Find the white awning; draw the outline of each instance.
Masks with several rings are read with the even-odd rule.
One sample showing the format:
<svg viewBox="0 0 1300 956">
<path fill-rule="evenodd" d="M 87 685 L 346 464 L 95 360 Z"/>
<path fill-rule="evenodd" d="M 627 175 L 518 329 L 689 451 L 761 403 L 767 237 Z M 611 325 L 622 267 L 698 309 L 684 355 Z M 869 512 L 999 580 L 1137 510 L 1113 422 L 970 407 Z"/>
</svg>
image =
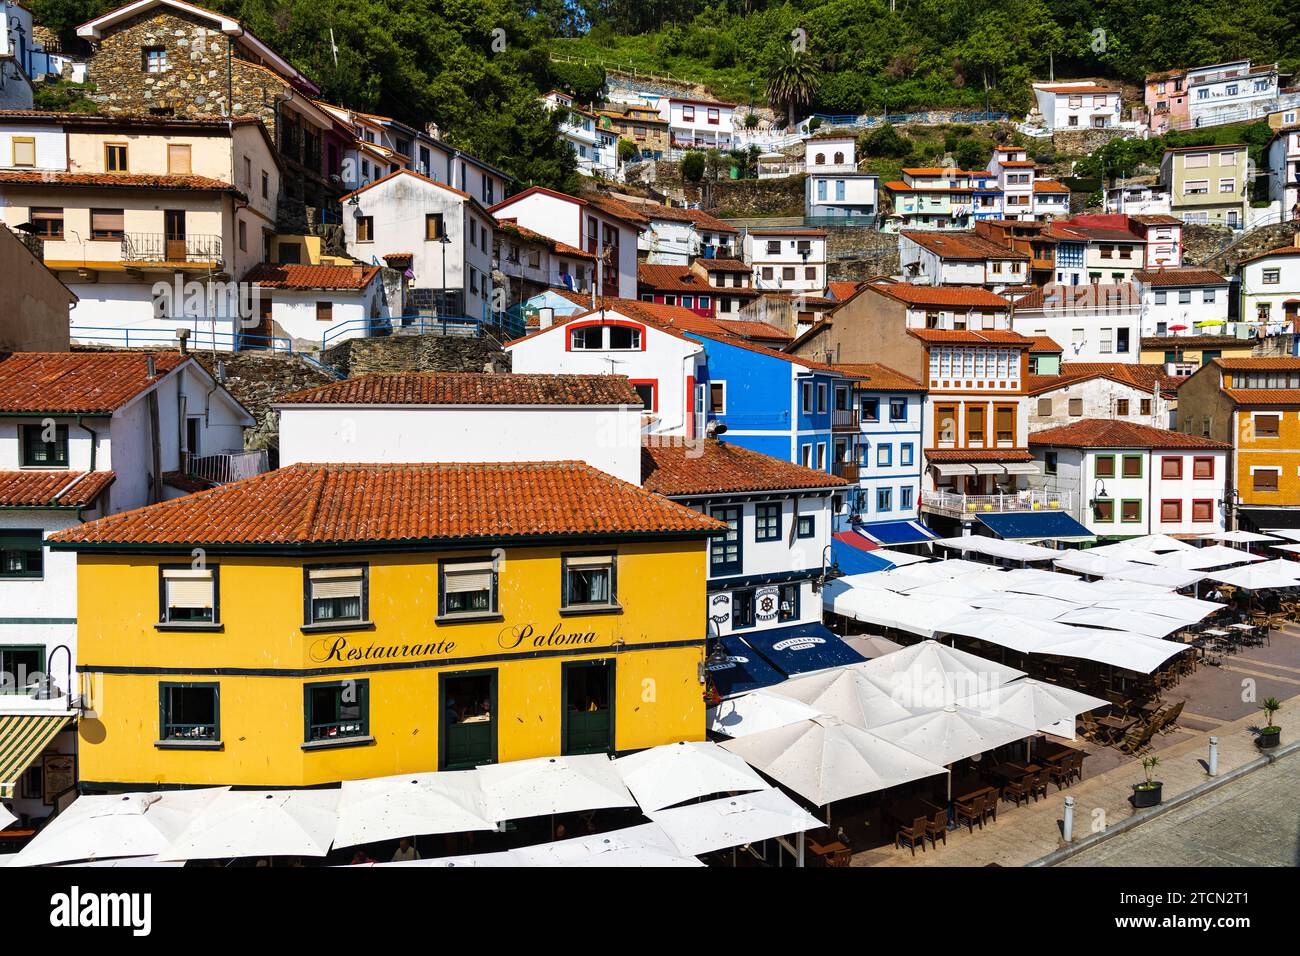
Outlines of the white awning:
<svg viewBox="0 0 1300 956">
<path fill-rule="evenodd" d="M 936 463 L 932 466 L 943 476 L 966 475 L 973 475 L 977 473 L 975 468 L 972 465 L 963 463 Z"/>
<path fill-rule="evenodd" d="M 617 759 L 614 764 L 616 770 L 643 810 L 659 810 L 701 797 L 766 789 L 767 785 L 743 760 L 712 742 L 680 742 L 655 747 Z"/>
<path fill-rule="evenodd" d="M 996 462 L 980 462 L 973 465 L 976 474 L 981 475 L 1000 475 L 1005 474 L 1004 467 Z"/>
<path fill-rule="evenodd" d="M 497 821 L 618 807 L 636 807 L 636 802 L 623 783 L 611 760 L 604 753 L 538 758 L 477 767 L 490 816 Z"/>
<path fill-rule="evenodd" d="M 661 826 L 681 853 L 694 856 L 713 851 L 820 828 L 826 826 L 775 787 L 753 793 L 648 813 L 649 819 Z"/>
<path fill-rule="evenodd" d="M 1037 462 L 1007 462 L 1003 466 L 1007 474 L 1014 475 L 1022 475 L 1039 474 L 1041 471 L 1041 464 Z"/>
<path fill-rule="evenodd" d="M 494 829 L 495 821 L 490 819 L 478 774 L 473 771 L 416 773 L 369 779 L 344 781 L 341 786 L 338 827 L 333 845 L 343 847 L 413 836 Z"/>
</svg>

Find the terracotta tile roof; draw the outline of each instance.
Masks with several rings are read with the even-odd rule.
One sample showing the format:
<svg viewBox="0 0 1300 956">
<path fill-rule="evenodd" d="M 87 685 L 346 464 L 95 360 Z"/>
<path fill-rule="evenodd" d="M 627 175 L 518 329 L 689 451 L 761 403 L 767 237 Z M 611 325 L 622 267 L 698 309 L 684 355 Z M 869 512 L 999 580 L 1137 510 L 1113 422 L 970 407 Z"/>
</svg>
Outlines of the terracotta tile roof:
<svg viewBox="0 0 1300 956">
<path fill-rule="evenodd" d="M 1034 193 L 1071 193 L 1070 188 L 1064 184 L 1057 181 L 1049 180 L 1036 180 L 1033 186 Z"/>
<path fill-rule="evenodd" d="M 705 278 L 692 271 L 689 266 L 639 263 L 637 267 L 637 279 L 639 285 L 649 290 L 694 294 L 699 293 L 712 294 L 713 287 L 708 284 Z"/>
<path fill-rule="evenodd" d="M 622 219 L 630 224 L 640 227 L 648 226 L 650 221 L 649 217 L 637 207 L 631 204 L 607 195 L 595 192 L 583 193 L 581 198 L 590 206 L 613 217 Z"/>
<path fill-rule="evenodd" d="M 190 358 L 177 352 L 25 352 L 21 353 L 0 353 L 0 412 L 15 413 L 109 414 L 130 401 Z M 149 356 L 154 358 L 155 376 L 150 378 L 146 372 Z"/>
<path fill-rule="evenodd" d="M 963 176 L 991 176 L 995 175 L 985 170 L 975 171 L 957 169 L 952 167 L 902 167 L 900 171 L 908 175 L 929 177 L 938 176 L 948 176 L 952 177 Z"/>
<path fill-rule="evenodd" d="M 116 479 L 113 471 L 80 472 L 58 471 L 0 471 L 0 508 L 77 508 L 89 506 Z"/>
<path fill-rule="evenodd" d="M 969 462 L 1025 462 L 1035 460 L 1027 449 L 927 449 L 924 454 L 930 462 L 960 463 Z"/>
<path fill-rule="evenodd" d="M 1132 283 L 1085 283 L 1078 285 L 1069 285 L 1058 283 L 1050 283 L 1015 299 L 1015 308 L 1017 313 L 1047 309 L 1068 309 L 1077 312 L 1088 310 L 1106 312 L 1125 308 L 1140 309 L 1141 299 Z"/>
<path fill-rule="evenodd" d="M 1282 246 L 1256 254 L 1241 260 L 1242 264 L 1280 255 L 1300 255 L 1300 245 L 1293 244 Z"/>
<path fill-rule="evenodd" d="M 1069 379 L 1059 375 L 1028 374 L 1025 380 L 1025 387 L 1028 394 L 1035 395 L 1050 391 L 1067 384 L 1072 383 L 1078 379 Z"/>
<path fill-rule="evenodd" d="M 908 333 L 925 342 L 944 344 L 948 343 L 959 344 L 996 344 L 1027 348 L 1031 345 L 1032 340 L 1013 331 L 1007 330 L 986 330 L 982 331 L 931 329 L 907 329 Z"/>
<path fill-rule="evenodd" d="M 926 286 L 900 283 L 871 283 L 871 288 L 880 293 L 911 305 L 949 307 L 958 306 L 975 308 L 986 307 L 1008 312 L 1012 306 L 1010 301 L 981 287 L 941 286 Z"/>
<path fill-rule="evenodd" d="M 702 210 L 669 206 L 658 203 L 625 200 L 619 200 L 634 211 L 639 213 L 650 220 L 661 220 L 692 223 L 699 228 L 721 233 L 738 234 L 738 229 Z"/>
<path fill-rule="evenodd" d="M 1048 336 L 1031 336 L 1033 343 L 1030 348 L 1030 353 L 1043 353 L 1048 352 L 1059 353 L 1064 352 L 1062 348 L 1055 340 Z"/>
<path fill-rule="evenodd" d="M 1243 405 L 1294 406 L 1300 406 L 1300 390 L 1290 389 L 1224 389 L 1223 391 L 1234 403 Z"/>
<path fill-rule="evenodd" d="M 1157 387 L 1167 396 L 1171 397 L 1176 394 L 1182 379 L 1167 374 L 1162 365 L 1113 362 L 1062 362 L 1060 378 L 1068 381 L 1081 381 L 1096 377 L 1104 377 L 1121 384 L 1127 384 L 1148 393 Z"/>
<path fill-rule="evenodd" d="M 947 259 L 976 259 L 1029 260 L 1028 254 L 1007 247 L 974 232 L 923 230 L 901 230 L 900 234 L 928 251 Z"/>
<path fill-rule="evenodd" d="M 745 339 L 787 343 L 793 338 L 784 330 L 766 322 L 747 320 L 717 319 L 717 325 L 726 332 Z"/>
<path fill-rule="evenodd" d="M 877 363 L 844 363 L 833 366 L 838 372 L 854 377 L 863 388 L 874 390 L 925 392 L 926 388 L 922 383 L 887 366 Z"/>
<path fill-rule="evenodd" d="M 508 347 L 576 321 L 598 316 L 601 310 L 614 312 L 631 320 L 641 322 L 662 332 L 680 339 L 688 340 L 684 332 L 705 329 L 725 337 L 725 333 L 717 323 L 685 308 L 616 297 L 597 297 L 597 309 L 591 310 L 591 296 L 560 289 L 551 289 L 556 293 L 581 306 L 583 310 L 567 316 L 556 316 L 551 326 L 536 329 L 504 344 Z"/>
<path fill-rule="evenodd" d="M 1035 85 L 1033 89 L 1054 93 L 1059 95 L 1100 94 L 1119 94 L 1122 90 L 1107 87 L 1097 84 L 1088 84 L 1079 86 L 1057 85 Z"/>
<path fill-rule="evenodd" d="M 1222 357 L 1213 360 L 1215 365 L 1228 370 L 1300 370 L 1300 358 L 1294 357 Z"/>
<path fill-rule="evenodd" d="M 189 494 L 210 489 L 215 484 L 204 479 L 188 475 L 178 470 L 174 471 L 164 472 L 161 477 L 164 484 L 171 487 Z"/>
<path fill-rule="evenodd" d="M 366 288 L 380 272 L 380 266 L 317 265 L 260 263 L 249 270 L 243 277 L 244 282 L 257 284 L 266 288 L 299 289 L 322 289 L 356 291 Z"/>
<path fill-rule="evenodd" d="M 1162 287 L 1217 285 L 1227 285 L 1229 280 L 1213 270 L 1191 267 L 1163 268 L 1155 270 L 1140 270 L 1133 273 L 1134 279 L 1148 285 Z"/>
<path fill-rule="evenodd" d="M 1183 335 L 1143 336 L 1140 341 L 1141 348 L 1152 350 L 1169 350 L 1212 348 L 1248 349 L 1253 347 L 1252 340 L 1240 339 L 1233 336 L 1214 334 L 1205 335 Z"/>
<path fill-rule="evenodd" d="M 739 272 L 748 273 L 752 271 L 750 266 L 740 260 L 734 259 L 713 259 L 700 257 L 695 259 L 694 263 L 711 272 Z"/>
<path fill-rule="evenodd" d="M 541 244 L 546 246 L 554 252 L 572 258 L 579 258 L 594 261 L 595 255 L 520 225 L 515 219 L 496 219 L 498 229 L 503 232 L 513 233 L 523 240 Z"/>
<path fill-rule="evenodd" d="M 645 489 L 666 496 L 681 496 L 715 493 L 830 488 L 840 488 L 850 484 L 844 479 L 714 439 L 702 440 L 670 439 L 650 443 L 642 447 L 642 484 Z"/>
<path fill-rule="evenodd" d="M 1059 446 L 1081 448 L 1132 448 L 1229 450 L 1228 444 L 1197 435 L 1186 434 L 1148 425 L 1114 419 L 1082 419 L 1075 422 L 1035 432 L 1030 435 L 1029 444 L 1035 446 Z"/>
<path fill-rule="evenodd" d="M 837 300 L 843 301 L 848 299 L 858 291 L 863 283 L 856 281 L 846 281 L 832 280 L 827 283 L 827 287 L 831 297 Z"/>
<path fill-rule="evenodd" d="M 288 394 L 278 399 L 277 405 L 417 405 L 446 406 L 491 405 L 599 406 L 641 405 L 641 400 L 625 375 L 532 374 L 510 373 L 499 374 L 432 372 L 394 372 L 370 374 Z"/>
<path fill-rule="evenodd" d="M 480 464 L 298 464 L 220 487 L 86 523 L 51 536 L 50 541 L 75 545 L 130 545 L 184 547 L 194 544 L 240 546 L 321 547 L 350 544 L 543 539 L 565 536 L 681 535 L 702 536 L 721 528 L 721 523 L 578 462 Z"/>
<path fill-rule="evenodd" d="M 161 175 L 114 173 L 74 173 L 54 171 L 26 172 L 6 170 L 0 172 L 0 185 L 25 185 L 46 186 L 53 185 L 100 188 L 124 188 L 175 191 L 225 192 L 243 196 L 243 192 L 232 185 L 210 177 L 194 175 Z"/>
<path fill-rule="evenodd" d="M 1170 225 L 1183 226 L 1183 221 L 1175 217 L 1163 214 L 1144 214 L 1142 215 L 1130 215 L 1130 219 L 1147 226 Z M 1127 181 L 1132 183 L 1132 178 Z"/>
</svg>

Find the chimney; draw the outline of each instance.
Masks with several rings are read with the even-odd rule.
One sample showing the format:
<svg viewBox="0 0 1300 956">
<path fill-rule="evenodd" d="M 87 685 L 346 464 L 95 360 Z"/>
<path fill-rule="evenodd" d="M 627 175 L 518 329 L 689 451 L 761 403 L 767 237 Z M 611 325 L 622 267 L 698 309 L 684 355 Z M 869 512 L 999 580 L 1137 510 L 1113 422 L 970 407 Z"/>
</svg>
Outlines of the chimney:
<svg viewBox="0 0 1300 956">
<path fill-rule="evenodd" d="M 363 266 L 359 265 L 352 265 L 352 278 L 359 283 L 362 280 L 364 272 Z"/>
<path fill-rule="evenodd" d="M 181 355 L 188 354 L 187 341 L 191 330 L 184 328 L 177 328 L 174 333 L 178 343 L 178 349 Z"/>
<path fill-rule="evenodd" d="M 544 329 L 550 327 L 554 322 L 554 309 L 551 307 L 543 307 L 538 309 L 538 321 L 539 329 Z"/>
<path fill-rule="evenodd" d="M 146 356 L 146 370 L 148 379 L 156 376 L 156 366 L 154 356 L 150 354 Z"/>
</svg>

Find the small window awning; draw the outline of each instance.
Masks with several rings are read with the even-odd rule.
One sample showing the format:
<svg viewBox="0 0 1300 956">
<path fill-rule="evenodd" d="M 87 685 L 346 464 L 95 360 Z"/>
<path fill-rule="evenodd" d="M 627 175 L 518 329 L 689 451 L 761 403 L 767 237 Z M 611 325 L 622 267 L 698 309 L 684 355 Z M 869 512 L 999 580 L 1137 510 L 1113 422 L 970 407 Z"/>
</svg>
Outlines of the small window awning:
<svg viewBox="0 0 1300 956">
<path fill-rule="evenodd" d="M 888 546 L 902 545 L 927 542 L 939 537 L 918 521 L 906 520 L 867 523 L 858 527 L 857 531 L 878 544 Z"/>
<path fill-rule="evenodd" d="M 975 466 L 964 463 L 935 463 L 933 466 L 941 476 L 966 476 L 976 474 Z"/>
<path fill-rule="evenodd" d="M 812 622 L 746 633 L 744 641 L 756 650 L 771 664 L 788 676 L 844 665 L 863 662 L 864 658 L 821 623 Z"/>
<path fill-rule="evenodd" d="M 0 798 L 13 798 L 16 782 L 62 729 L 69 719 L 68 714 L 12 715 L 0 715 Z"/>
<path fill-rule="evenodd" d="M 736 635 L 719 638 L 727 661 L 708 664 L 709 675 L 720 696 L 726 697 L 779 683 L 784 680 L 784 675 Z"/>
<path fill-rule="evenodd" d="M 1012 512 L 978 515 L 979 520 L 998 537 L 1007 540 L 1038 540 L 1091 541 L 1096 539 L 1088 529 L 1068 514 L 1058 511 L 1041 512 Z"/>
</svg>

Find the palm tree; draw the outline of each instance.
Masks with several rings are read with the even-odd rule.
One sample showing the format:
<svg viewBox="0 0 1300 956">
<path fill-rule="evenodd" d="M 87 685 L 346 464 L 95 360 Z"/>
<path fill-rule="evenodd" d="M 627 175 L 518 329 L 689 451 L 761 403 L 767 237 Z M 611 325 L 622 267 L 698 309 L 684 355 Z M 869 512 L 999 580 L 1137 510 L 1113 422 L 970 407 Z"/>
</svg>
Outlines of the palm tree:
<svg viewBox="0 0 1300 956">
<path fill-rule="evenodd" d="M 816 66 L 806 53 L 789 49 L 772 73 L 767 86 L 767 94 L 770 104 L 780 104 L 786 108 L 787 128 L 793 127 L 797 110 L 810 104 L 816 91 L 819 77 Z"/>
</svg>

